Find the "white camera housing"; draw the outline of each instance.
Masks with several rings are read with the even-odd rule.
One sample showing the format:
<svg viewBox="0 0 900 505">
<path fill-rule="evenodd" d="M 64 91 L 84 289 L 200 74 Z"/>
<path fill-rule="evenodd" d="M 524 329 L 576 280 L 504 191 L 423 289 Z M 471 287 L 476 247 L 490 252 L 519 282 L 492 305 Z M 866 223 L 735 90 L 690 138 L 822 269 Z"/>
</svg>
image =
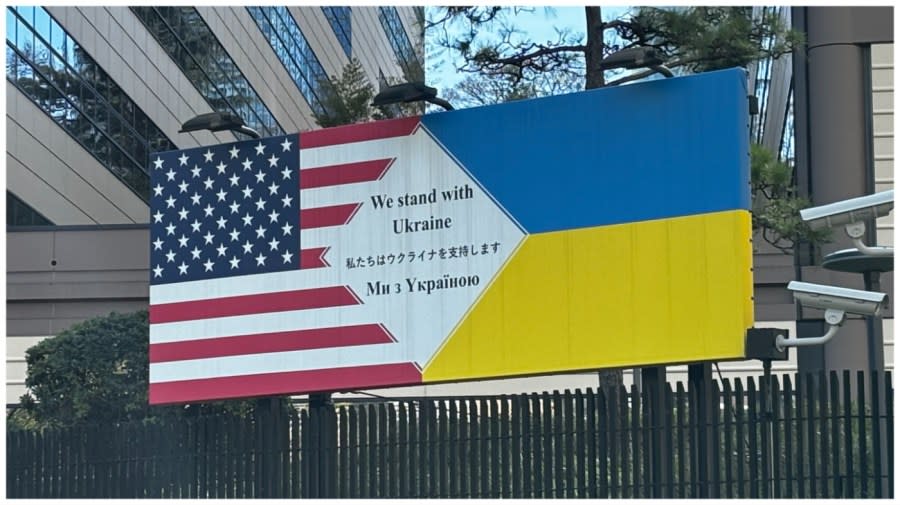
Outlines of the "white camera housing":
<svg viewBox="0 0 900 505">
<path fill-rule="evenodd" d="M 888 215 L 894 207 L 894 189 L 859 197 L 800 210 L 800 218 L 807 222 L 812 229 L 829 228 L 862 221 L 869 219 L 875 219 Z"/>
<path fill-rule="evenodd" d="M 844 321 L 846 312 L 870 316 L 875 316 L 880 314 L 884 301 L 888 298 L 886 294 L 796 281 L 791 281 L 787 288 L 793 292 L 794 298 L 805 307 L 817 308 L 825 310 L 824 320 L 828 325 L 828 330 L 823 336 L 812 338 L 787 338 L 782 335 L 778 335 L 775 342 L 776 350 L 781 351 L 788 347 L 794 347 L 818 345 L 824 345 L 834 336 Z"/>
<path fill-rule="evenodd" d="M 795 299 L 804 306 L 826 310 L 833 309 L 862 315 L 871 316 L 879 315 L 887 295 L 883 293 L 829 286 L 796 281 L 791 281 L 786 288 L 792 291 Z"/>
</svg>

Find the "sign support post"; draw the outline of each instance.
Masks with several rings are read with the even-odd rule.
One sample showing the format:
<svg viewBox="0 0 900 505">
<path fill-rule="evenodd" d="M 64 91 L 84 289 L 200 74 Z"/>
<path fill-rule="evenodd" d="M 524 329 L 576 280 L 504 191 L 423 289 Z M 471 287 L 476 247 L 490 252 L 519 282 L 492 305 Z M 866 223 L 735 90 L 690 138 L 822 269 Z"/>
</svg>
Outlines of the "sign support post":
<svg viewBox="0 0 900 505">
<path fill-rule="evenodd" d="M 317 472 L 311 472 L 311 475 L 318 475 L 315 488 L 319 491 L 314 498 L 334 498 L 337 494 L 337 422 L 335 410 L 331 392 L 310 394 L 308 399 L 310 439 L 316 441 L 317 450 L 313 457 L 311 464 L 317 468 Z"/>
</svg>

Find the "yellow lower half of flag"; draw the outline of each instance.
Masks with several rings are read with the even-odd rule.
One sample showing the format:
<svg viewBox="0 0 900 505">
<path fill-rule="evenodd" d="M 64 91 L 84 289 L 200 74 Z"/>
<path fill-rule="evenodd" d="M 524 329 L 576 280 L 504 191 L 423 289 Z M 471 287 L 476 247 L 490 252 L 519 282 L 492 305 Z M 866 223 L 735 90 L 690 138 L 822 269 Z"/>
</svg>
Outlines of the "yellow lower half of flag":
<svg viewBox="0 0 900 505">
<path fill-rule="evenodd" d="M 530 235 L 466 315 L 424 369 L 423 382 L 550 373 L 554 372 L 743 358 L 745 331 L 753 325 L 751 217 L 746 209 L 666 219 Z"/>
</svg>

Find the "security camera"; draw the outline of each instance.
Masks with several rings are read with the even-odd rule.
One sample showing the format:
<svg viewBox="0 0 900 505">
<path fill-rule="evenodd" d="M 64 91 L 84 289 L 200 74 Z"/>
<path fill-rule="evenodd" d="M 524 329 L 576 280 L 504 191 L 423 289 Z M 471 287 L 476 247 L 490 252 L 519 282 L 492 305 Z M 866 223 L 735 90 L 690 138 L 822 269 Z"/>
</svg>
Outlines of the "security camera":
<svg viewBox="0 0 900 505">
<path fill-rule="evenodd" d="M 854 198 L 816 207 L 800 210 L 801 218 L 813 229 L 844 225 L 845 232 L 851 239 L 855 247 L 862 253 L 869 256 L 893 256 L 893 247 L 867 246 L 862 240 L 866 230 L 865 220 L 886 216 L 893 209 L 893 190 L 888 190 L 880 193 Z"/>
<path fill-rule="evenodd" d="M 843 323 L 847 312 L 868 316 L 878 316 L 888 295 L 881 293 L 793 281 L 786 286 L 793 293 L 795 300 L 805 307 L 821 309 L 825 310 L 825 321 L 830 327 L 824 336 L 813 338 L 789 338 L 779 335 L 776 339 L 776 347 L 780 352 L 786 347 L 826 344 L 836 333 L 838 329 Z"/>
<path fill-rule="evenodd" d="M 812 229 L 818 229 L 843 225 L 864 221 L 868 219 L 874 219 L 885 216 L 890 213 L 893 208 L 893 189 L 878 193 L 845 200 L 821 206 L 804 209 L 800 211 L 801 217 Z"/>
<path fill-rule="evenodd" d="M 792 291 L 795 299 L 804 306 L 826 310 L 835 309 L 862 315 L 879 315 L 887 294 L 881 293 L 794 281 L 793 281 L 788 284 L 788 290 Z"/>
</svg>

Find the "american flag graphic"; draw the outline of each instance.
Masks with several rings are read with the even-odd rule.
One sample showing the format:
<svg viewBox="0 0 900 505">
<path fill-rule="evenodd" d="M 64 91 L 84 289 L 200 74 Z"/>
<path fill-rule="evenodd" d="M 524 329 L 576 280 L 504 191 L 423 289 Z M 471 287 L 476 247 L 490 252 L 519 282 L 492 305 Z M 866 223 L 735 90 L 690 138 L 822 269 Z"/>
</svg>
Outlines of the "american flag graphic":
<svg viewBox="0 0 900 505">
<path fill-rule="evenodd" d="M 184 282 L 296 269 L 299 264 L 299 152 L 297 134 L 207 147 L 158 153 L 151 160 L 151 285 Z"/>
<path fill-rule="evenodd" d="M 349 223 L 364 202 L 356 200 L 301 205 L 301 193 L 376 181 L 386 173 L 394 159 L 388 158 L 333 165 L 301 166 L 301 142 L 311 149 L 360 139 L 345 139 L 337 128 L 337 135 L 326 130 L 151 154 L 150 249 L 150 404 L 161 404 L 339 389 L 359 383 L 362 375 L 371 384 L 418 383 L 421 379 L 420 370 L 398 353 L 395 336 L 376 319 L 345 317 L 341 309 L 364 305 L 357 293 L 334 276 L 336 269 L 328 262 L 331 232 Z M 407 135 L 417 122 L 417 118 L 397 122 L 402 130 L 362 128 L 366 136 Z M 355 366 L 335 367 L 335 363 L 346 361 L 350 355 Z"/>
</svg>

